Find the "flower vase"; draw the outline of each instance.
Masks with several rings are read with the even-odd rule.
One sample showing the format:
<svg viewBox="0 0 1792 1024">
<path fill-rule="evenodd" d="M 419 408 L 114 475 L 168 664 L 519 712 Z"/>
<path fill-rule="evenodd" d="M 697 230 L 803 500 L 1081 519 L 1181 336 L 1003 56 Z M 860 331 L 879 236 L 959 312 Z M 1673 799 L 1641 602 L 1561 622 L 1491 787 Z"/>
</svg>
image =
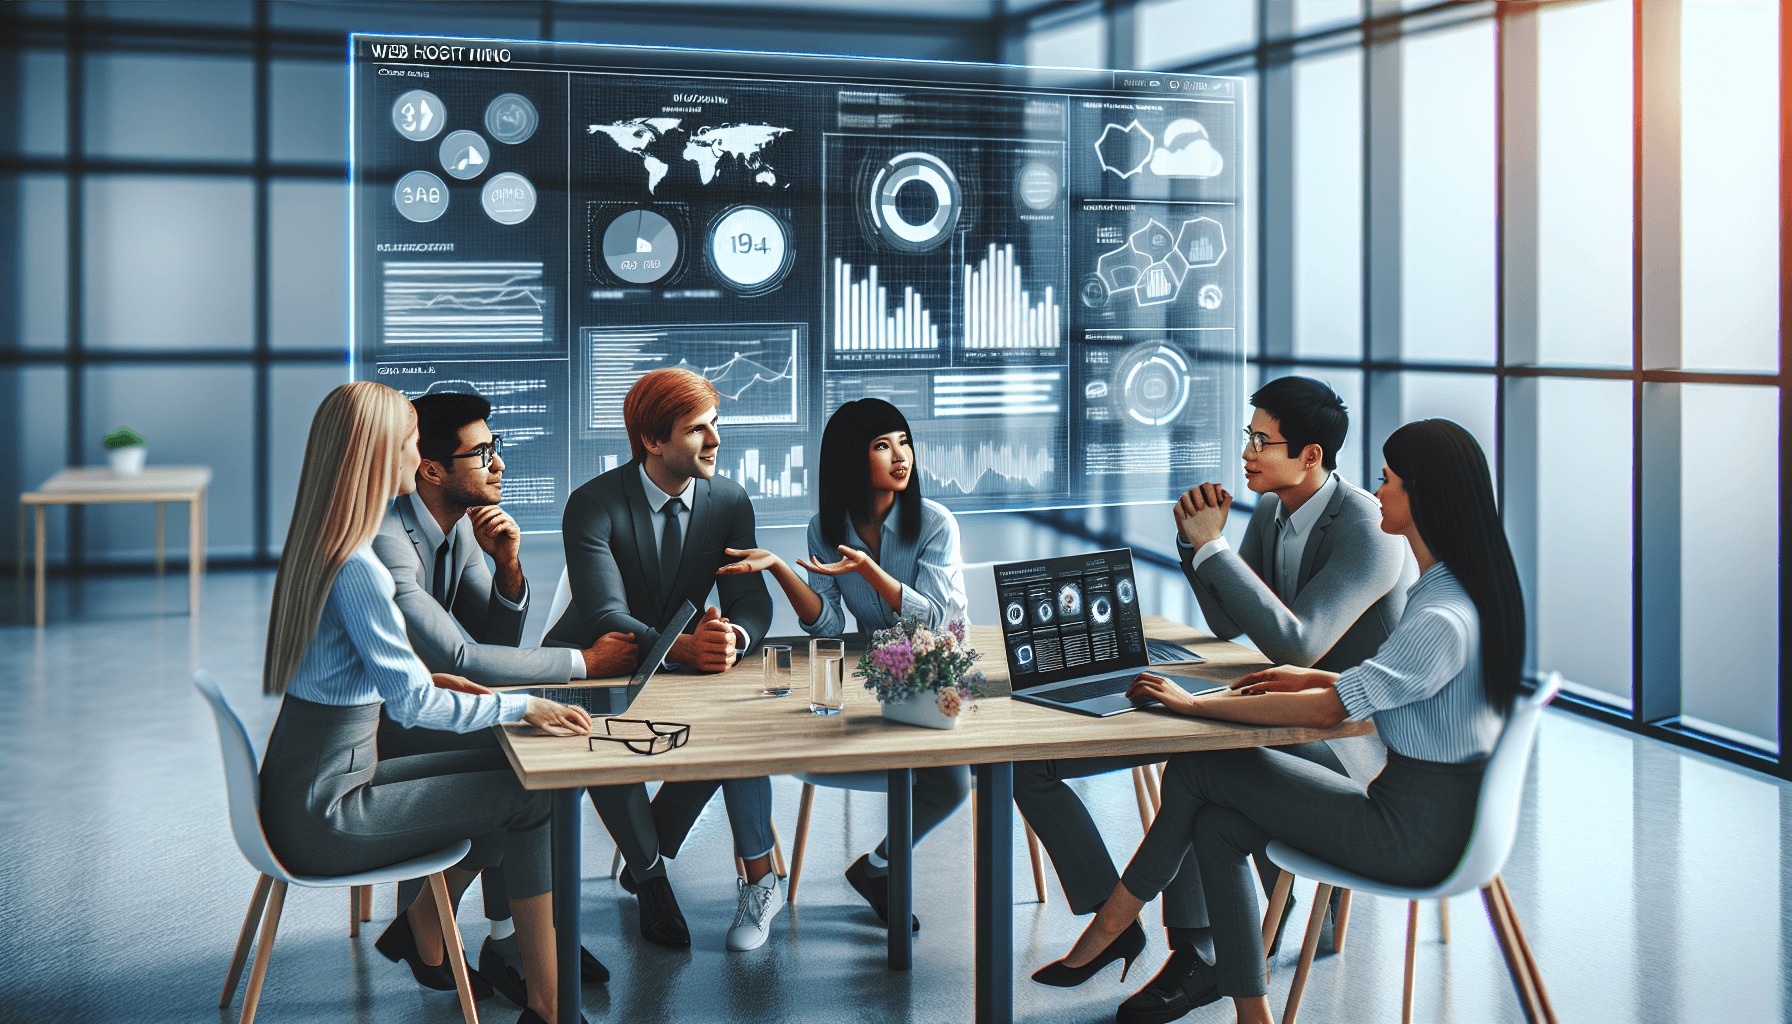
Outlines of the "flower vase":
<svg viewBox="0 0 1792 1024">
<path fill-rule="evenodd" d="M 139 475 L 144 468 L 148 448 L 142 444 L 125 447 L 111 449 L 108 454 L 111 467 L 116 474 L 127 476 Z"/>
<path fill-rule="evenodd" d="M 909 695 L 904 701 L 896 703 L 882 703 L 881 708 L 881 717 L 886 720 L 935 729 L 955 729 L 964 715 L 961 701 L 959 715 L 948 716 L 940 710 L 941 694 L 937 691 L 923 691 Z"/>
</svg>

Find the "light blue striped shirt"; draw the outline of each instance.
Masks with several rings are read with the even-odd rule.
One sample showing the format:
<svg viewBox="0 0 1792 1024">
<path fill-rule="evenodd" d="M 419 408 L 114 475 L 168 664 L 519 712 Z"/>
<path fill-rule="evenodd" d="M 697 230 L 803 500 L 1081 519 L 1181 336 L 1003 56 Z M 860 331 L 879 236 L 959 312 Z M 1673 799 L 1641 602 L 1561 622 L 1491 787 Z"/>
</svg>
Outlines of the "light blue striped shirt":
<svg viewBox="0 0 1792 1024">
<path fill-rule="evenodd" d="M 408 643 L 401 614 L 394 600 L 395 585 L 391 574 L 373 553 L 370 544 L 358 548 L 343 565 L 321 614 L 316 631 L 285 692 L 303 700 L 331 706 L 358 706 L 384 701 L 387 714 L 399 724 L 465 733 L 506 721 L 520 721 L 528 703 L 525 694 L 474 695 L 441 689 L 431 684 L 431 674 Z"/>
<path fill-rule="evenodd" d="M 1459 763 L 1490 756 L 1502 732 L 1505 717 L 1487 703 L 1483 679 L 1477 609 L 1449 568 L 1438 561 L 1409 589 L 1405 610 L 1399 624 L 1373 657 L 1339 675 L 1335 689 L 1351 720 L 1373 719 L 1379 736 L 1388 748 L 1411 758 L 1444 763 Z"/>
<path fill-rule="evenodd" d="M 821 599 L 822 609 L 815 622 L 801 625 L 810 636 L 840 636 L 845 626 L 842 601 L 865 632 L 894 626 L 899 616 L 916 617 L 929 627 L 939 627 L 956 620 L 970 624 L 958 529 L 955 518 L 943 505 L 923 499 L 920 533 L 914 542 L 902 540 L 898 525 L 900 511 L 892 508 L 880 530 L 878 564 L 902 585 L 902 606 L 899 613 L 858 572 L 836 576 L 808 573 L 809 585 Z M 825 544 L 819 514 L 811 519 L 806 539 L 812 559 L 825 563 L 839 560 L 839 552 Z M 846 532 L 848 546 L 863 546 L 849 522 Z"/>
</svg>

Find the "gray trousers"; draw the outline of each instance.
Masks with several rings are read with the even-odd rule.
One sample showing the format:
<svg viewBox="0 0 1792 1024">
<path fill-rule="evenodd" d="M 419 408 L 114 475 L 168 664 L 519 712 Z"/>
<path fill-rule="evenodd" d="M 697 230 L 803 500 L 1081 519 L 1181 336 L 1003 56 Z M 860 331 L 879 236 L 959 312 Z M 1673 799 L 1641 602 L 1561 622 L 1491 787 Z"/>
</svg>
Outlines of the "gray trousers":
<svg viewBox="0 0 1792 1024">
<path fill-rule="evenodd" d="M 298 874 L 341 875 L 370 870 L 424 855 L 461 840 L 472 840 L 471 850 L 457 866 L 472 871 L 502 864 L 509 898 L 528 898 L 551 890 L 549 831 L 551 804 L 547 791 L 525 791 L 499 749 L 450 751 L 381 759 L 377 746 L 381 704 L 344 707 L 317 704 L 287 695 L 261 767 L 261 819 L 270 847 L 288 869 Z"/>
<path fill-rule="evenodd" d="M 1166 760 L 1162 753 L 1023 762 L 1014 764 L 1014 800 L 1047 852 L 1059 876 L 1073 915 L 1091 914 L 1109 896 L 1120 879 L 1101 834 L 1083 802 L 1065 781 L 1153 764 Z M 1163 913 L 1166 926 L 1174 928 L 1207 927 L 1207 914 L 1198 870 L 1191 861 L 1184 876 L 1179 876 L 1164 892 Z M 1334 772 L 1349 781 L 1345 768 L 1327 743 L 1317 742 L 1275 748 Z M 1268 864 L 1260 864 L 1266 893 L 1272 886 L 1278 871 Z"/>
<path fill-rule="evenodd" d="M 1188 872 L 1187 853 L 1198 866 L 1214 940 L 1218 989 L 1223 996 L 1265 996 L 1267 979 L 1258 907 L 1246 857 L 1259 857 L 1271 839 L 1279 840 L 1363 876 L 1407 886 L 1434 885 L 1457 866 L 1472 830 L 1484 761 L 1453 765 L 1421 761 L 1389 751 L 1386 767 L 1366 788 L 1343 775 L 1275 749 L 1251 748 L 1177 754 L 1164 776 L 1162 808 L 1122 879 L 1129 893 L 1147 902 Z"/>
<path fill-rule="evenodd" d="M 501 751 L 493 728 L 463 734 L 425 728 L 402 726 L 387 715 L 382 704 L 377 737 L 378 756 L 383 760 L 433 753 L 475 750 Z M 499 921 L 511 918 L 507 887 L 502 866 L 496 865 L 481 870 L 481 887 L 484 916 L 489 920 Z M 423 889 L 423 879 L 414 879 L 398 884 L 397 905 L 407 908 Z"/>
</svg>

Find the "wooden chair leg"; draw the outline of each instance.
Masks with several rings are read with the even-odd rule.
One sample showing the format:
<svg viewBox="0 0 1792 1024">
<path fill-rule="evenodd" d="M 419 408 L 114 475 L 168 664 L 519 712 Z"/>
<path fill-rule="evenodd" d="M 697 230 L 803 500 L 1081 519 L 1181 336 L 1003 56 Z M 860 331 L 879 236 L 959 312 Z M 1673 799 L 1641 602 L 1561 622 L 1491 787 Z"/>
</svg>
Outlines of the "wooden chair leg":
<svg viewBox="0 0 1792 1024">
<path fill-rule="evenodd" d="M 445 956 L 455 980 L 458 995 L 466 1024 L 478 1024 L 478 1016 L 471 987 L 463 943 L 456 919 L 454 905 L 442 873 L 438 871 L 427 878 L 434 896 L 445 947 Z"/>
<path fill-rule="evenodd" d="M 781 841 L 774 822 L 771 826 L 774 843 L 772 852 L 774 871 L 779 878 L 787 878 L 789 873 L 781 846 Z"/>
<path fill-rule="evenodd" d="M 1504 902 L 1491 884 L 1481 890 L 1485 907 L 1513 981 L 1516 993 L 1529 1024 L 1547 1024 L 1545 1018 L 1506 913 Z"/>
<path fill-rule="evenodd" d="M 1451 919 L 1450 914 L 1450 904 L 1447 898 L 1439 900 L 1441 941 L 1446 944 L 1450 942 Z"/>
<path fill-rule="evenodd" d="M 285 881 L 273 881 L 254 962 L 249 981 L 240 1018 L 240 1024 L 252 1024 L 260 997 L 288 886 Z"/>
<path fill-rule="evenodd" d="M 348 891 L 350 911 L 349 934 L 351 938 L 359 937 L 361 920 L 360 909 L 360 892 L 358 886 L 349 886 Z"/>
<path fill-rule="evenodd" d="M 1149 831 L 1153 815 L 1148 789 L 1144 780 L 1144 773 L 1142 768 L 1136 767 L 1131 771 L 1142 827 L 1145 831 Z"/>
<path fill-rule="evenodd" d="M 788 903 L 794 903 L 802 867 L 815 790 L 814 785 L 805 783 L 800 800 L 798 824 L 793 844 L 791 868 L 788 880 L 786 899 Z"/>
<path fill-rule="evenodd" d="M 362 898 L 361 921 L 366 922 L 371 922 L 373 909 L 373 885 L 361 886 Z"/>
<path fill-rule="evenodd" d="M 1495 889 L 1502 900 L 1513 933 L 1531 979 L 1538 1001 L 1547 1024 L 1558 1024 L 1537 965 L 1521 926 L 1511 895 L 1501 876 L 1496 875 L 1493 881 Z"/>
<path fill-rule="evenodd" d="M 1047 903 L 1047 889 L 1043 869 L 1040 844 L 1032 827 L 1023 817 L 1023 821 L 1038 902 L 1042 904 Z"/>
<path fill-rule="evenodd" d="M 1402 1024 L 1411 1024 L 1412 1017 L 1419 903 L 1415 901 L 1409 901 L 1405 961 L 1402 1019 Z"/>
<path fill-rule="evenodd" d="M 1348 889 L 1343 889 L 1339 898 L 1338 906 L 1334 924 L 1334 932 L 1333 936 L 1334 952 L 1340 954 L 1344 951 L 1346 935 L 1352 898 L 1352 891 Z"/>
<path fill-rule="evenodd" d="M 613 854 L 612 864 L 610 870 L 610 876 L 613 881 L 619 877 L 619 870 L 621 862 L 621 855 L 619 847 Z"/>
<path fill-rule="evenodd" d="M 249 908 L 240 932 L 219 1004 L 220 1009 L 228 1007 L 234 996 L 257 927 L 260 923 L 273 878 L 262 873 L 258 878 Z"/>
<path fill-rule="evenodd" d="M 1317 887 L 1311 912 L 1296 971 L 1291 983 L 1290 991 L 1281 1024 L 1295 1024 L 1299 1003 L 1324 925 L 1325 916 L 1333 886 L 1321 883 Z"/>
<path fill-rule="evenodd" d="M 1290 895 L 1294 876 L 1285 870 L 1280 873 L 1273 889 L 1268 908 L 1262 927 L 1262 948 L 1267 951 L 1274 937 L 1275 931 Z"/>
</svg>

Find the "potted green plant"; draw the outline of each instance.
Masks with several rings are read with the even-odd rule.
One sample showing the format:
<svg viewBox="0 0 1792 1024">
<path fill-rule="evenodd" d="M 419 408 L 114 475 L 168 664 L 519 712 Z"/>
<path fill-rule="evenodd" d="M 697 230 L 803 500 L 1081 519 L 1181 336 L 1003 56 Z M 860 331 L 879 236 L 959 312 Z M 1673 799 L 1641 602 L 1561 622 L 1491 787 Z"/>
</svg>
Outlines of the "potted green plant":
<svg viewBox="0 0 1792 1024">
<path fill-rule="evenodd" d="M 142 472 L 147 454 L 147 439 L 141 434 L 129 426 L 121 426 L 105 436 L 104 442 L 112 469 L 122 475 L 136 475 Z"/>
<path fill-rule="evenodd" d="M 969 703 L 985 676 L 970 667 L 981 655 L 966 645 L 964 622 L 955 620 L 943 629 L 928 628 L 917 618 L 901 618 L 895 626 L 872 633 L 870 648 L 862 657 L 854 675 L 866 679 L 865 688 L 874 692 L 880 704 L 882 718 L 928 728 L 953 729 L 974 706 Z"/>
</svg>

